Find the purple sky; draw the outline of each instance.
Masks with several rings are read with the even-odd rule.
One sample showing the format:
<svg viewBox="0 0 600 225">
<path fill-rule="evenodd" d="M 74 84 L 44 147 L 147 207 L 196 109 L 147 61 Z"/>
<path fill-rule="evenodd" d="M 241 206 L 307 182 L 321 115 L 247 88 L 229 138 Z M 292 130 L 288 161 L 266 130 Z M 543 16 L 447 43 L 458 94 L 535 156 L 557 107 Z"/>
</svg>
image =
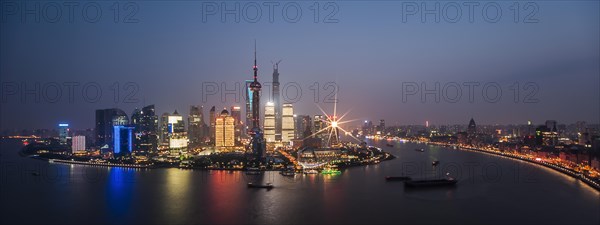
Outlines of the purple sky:
<svg viewBox="0 0 600 225">
<path fill-rule="evenodd" d="M 113 2 L 97 2 L 102 12 L 96 23 L 85 21 L 94 19 L 94 6 L 82 4 L 73 8 L 73 23 L 69 21 L 68 7 L 61 2 L 40 3 L 40 13 L 20 15 L 22 6 L 3 2 L 0 29 L 0 90 L 2 94 L 0 113 L 1 128 L 50 128 L 61 122 L 70 123 L 73 128 L 93 128 L 95 109 L 114 107 L 122 108 L 130 115 L 134 108 L 155 103 L 158 113 L 178 111 L 187 115 L 190 105 L 204 105 L 206 116 L 210 107 L 244 106 L 243 98 L 237 103 L 230 94 L 225 102 L 221 101 L 220 94 L 203 97 L 204 87 L 212 82 L 231 88 L 252 77 L 253 50 L 255 38 L 258 46 L 259 79 L 265 88 L 271 80 L 271 61 L 283 59 L 280 68 L 282 87 L 287 85 L 287 99 L 294 99 L 296 86 L 301 88 L 302 94 L 293 105 L 297 114 L 318 114 L 317 104 L 331 112 L 334 104 L 322 102 L 333 89 L 324 89 L 330 81 L 339 87 L 338 112 L 351 111 L 347 118 L 360 121 L 386 119 L 387 124 L 423 124 L 426 119 L 432 124 L 466 124 L 472 116 L 480 124 L 542 122 L 550 118 L 562 123 L 571 123 L 580 120 L 598 124 L 600 112 L 600 22 L 598 1 L 539 1 L 532 5 L 521 2 L 516 16 L 513 3 L 500 1 L 495 6 L 482 2 L 473 8 L 473 22 L 469 21 L 469 7 L 458 1 L 462 16 L 456 17 L 456 5 L 447 1 L 407 2 L 383 1 L 318 2 L 319 14 L 315 16 L 314 1 L 283 2 L 274 8 L 273 22 L 269 22 L 268 7 L 259 1 L 261 16 L 257 23 L 251 23 L 256 15 L 256 5 L 248 1 L 207 2 L 181 1 L 120 3 L 118 13 L 111 8 Z M 440 4 L 440 21 L 436 23 L 434 14 L 420 15 L 422 8 L 434 9 L 436 2 Z M 441 86 L 437 91 L 440 101 L 435 101 L 436 94 L 427 94 L 424 103 L 421 98 L 422 84 L 429 90 L 435 90 L 436 82 Z M 240 21 L 236 23 L 234 14 L 223 14 L 222 3 L 231 10 L 238 2 Z M 500 7 L 502 13 L 497 22 L 489 21 L 496 17 L 494 6 Z M 294 19 L 296 6 L 303 10 L 297 22 L 289 21 Z M 469 84 L 480 83 L 473 87 L 473 102 L 469 98 Z M 53 23 L 57 7 L 62 10 L 60 19 Z M 102 91 L 95 102 L 90 101 L 96 96 L 96 86 Z M 419 11 L 413 14 L 409 12 L 415 5 Z M 502 92 L 495 102 L 498 86 Z M 74 93 L 69 93 L 69 85 L 73 86 Z M 457 87 L 461 89 L 461 96 L 457 95 Z M 317 96 L 315 81 L 320 90 Z M 82 94 L 85 85 L 88 95 Z M 81 13 L 85 6 L 88 14 Z"/>
</svg>

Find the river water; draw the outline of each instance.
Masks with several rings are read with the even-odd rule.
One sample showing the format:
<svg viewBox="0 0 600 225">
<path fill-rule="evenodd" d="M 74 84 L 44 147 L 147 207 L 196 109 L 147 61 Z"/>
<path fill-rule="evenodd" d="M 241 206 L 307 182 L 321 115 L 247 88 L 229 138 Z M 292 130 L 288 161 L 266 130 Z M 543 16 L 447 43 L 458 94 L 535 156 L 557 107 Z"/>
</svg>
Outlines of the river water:
<svg viewBox="0 0 600 225">
<path fill-rule="evenodd" d="M 22 146 L 19 140 L 5 140 L 0 141 L 0 224 L 58 223 L 95 224 L 117 223 L 142 224 L 292 224 L 341 223 L 345 224 L 386 223 L 401 224 L 430 223 L 455 224 L 504 224 L 508 223 L 553 224 L 600 224 L 600 193 L 575 179 L 539 165 L 485 154 L 414 143 L 395 143 L 393 148 L 386 146 L 384 142 L 369 142 L 393 154 L 398 158 L 375 165 L 345 169 L 340 175 L 298 175 L 294 178 L 284 177 L 275 172 L 268 172 L 260 176 L 247 176 L 243 172 L 213 171 L 198 171 L 178 169 L 136 169 L 57 164 L 18 156 L 18 152 Z M 385 182 L 384 177 L 404 174 L 417 178 L 442 177 L 448 173 L 459 180 L 457 187 L 412 190 L 406 189 L 401 182 Z M 248 189 L 245 183 L 250 182 L 271 182 L 276 186 L 272 189 Z M 434 159 L 441 163 L 435 167 L 430 166 Z M 416 148 L 424 148 L 426 152 L 417 152 Z M 39 172 L 41 176 L 33 176 L 32 172 Z"/>
</svg>

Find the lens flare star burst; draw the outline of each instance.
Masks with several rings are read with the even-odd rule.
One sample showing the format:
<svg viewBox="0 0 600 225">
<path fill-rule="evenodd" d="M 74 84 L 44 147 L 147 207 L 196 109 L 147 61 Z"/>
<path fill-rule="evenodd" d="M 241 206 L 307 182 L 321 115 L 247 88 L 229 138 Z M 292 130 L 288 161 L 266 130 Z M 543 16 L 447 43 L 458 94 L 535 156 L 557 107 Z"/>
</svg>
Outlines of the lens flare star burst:
<svg viewBox="0 0 600 225">
<path fill-rule="evenodd" d="M 333 109 L 333 113 L 328 113 L 322 108 L 318 105 L 316 105 L 325 116 L 319 120 L 327 125 L 304 139 L 313 137 L 320 134 L 327 134 L 327 145 L 330 146 L 339 144 L 339 129 L 345 133 L 350 133 L 341 127 L 341 125 L 352 122 L 357 121 L 357 119 L 343 120 L 348 114 L 352 110 L 349 110 L 338 117 L 337 110 L 337 104 L 338 100 L 336 95 Z M 349 136 L 360 143 L 362 141 L 351 135 Z"/>
</svg>

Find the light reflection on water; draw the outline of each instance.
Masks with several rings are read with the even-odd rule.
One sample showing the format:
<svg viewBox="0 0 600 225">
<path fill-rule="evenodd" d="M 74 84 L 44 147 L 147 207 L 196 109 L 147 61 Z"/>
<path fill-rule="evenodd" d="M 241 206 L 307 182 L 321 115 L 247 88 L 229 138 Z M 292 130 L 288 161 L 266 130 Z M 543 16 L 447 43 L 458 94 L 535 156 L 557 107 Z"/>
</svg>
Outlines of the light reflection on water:
<svg viewBox="0 0 600 225">
<path fill-rule="evenodd" d="M 281 176 L 276 172 L 268 172 L 258 176 L 250 176 L 240 171 L 199 171 L 176 169 L 134 169 L 55 164 L 16 156 L 6 157 L 8 149 L 3 144 L 0 196 L 2 200 L 0 223 L 43 223 L 49 220 L 65 223 L 149 223 L 156 224 L 175 223 L 179 224 L 202 223 L 216 224 L 251 223 L 444 223 L 452 222 L 471 223 L 508 223 L 517 220 L 524 223 L 597 223 L 600 219 L 600 194 L 577 180 L 549 169 L 527 163 L 477 153 L 417 145 L 409 143 L 397 143 L 393 148 L 380 146 L 396 155 L 397 159 L 363 167 L 345 169 L 342 174 L 332 176 L 299 174 L 293 178 Z M 448 171 L 461 178 L 457 187 L 425 190 L 405 190 L 402 182 L 384 182 L 384 176 L 398 175 L 407 169 L 407 165 L 415 166 L 411 176 L 422 177 L 444 174 Z M 497 179 L 486 179 L 486 172 L 481 168 L 487 165 L 497 165 L 501 170 Z M 246 188 L 247 182 L 272 183 L 276 186 L 272 190 Z M 580 215 L 576 217 L 530 217 L 535 214 L 544 215 Z M 440 160 L 440 169 L 431 168 L 431 160 Z M 35 177 L 30 175 L 30 170 L 40 170 L 42 176 Z M 6 165 L 16 165 L 28 172 L 23 172 L 19 169 L 11 169 Z M 500 218 L 496 212 L 527 212 L 527 214 L 515 213 L 503 213 Z M 418 147 L 427 148 L 426 152 L 413 151 Z M 30 216 L 29 210 L 37 212 L 40 216 Z M 467 165 L 476 165 L 471 174 Z M 567 203 L 570 207 L 558 207 Z"/>
</svg>

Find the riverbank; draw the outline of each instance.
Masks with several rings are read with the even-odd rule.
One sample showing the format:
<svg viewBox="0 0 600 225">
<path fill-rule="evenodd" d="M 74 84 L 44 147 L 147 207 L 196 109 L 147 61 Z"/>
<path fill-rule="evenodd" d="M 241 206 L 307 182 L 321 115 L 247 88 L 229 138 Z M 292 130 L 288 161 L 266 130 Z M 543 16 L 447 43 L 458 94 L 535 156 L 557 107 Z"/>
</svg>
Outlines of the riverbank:
<svg viewBox="0 0 600 225">
<path fill-rule="evenodd" d="M 101 166 L 114 167 L 135 168 L 152 168 L 153 164 L 146 165 L 134 164 L 123 164 L 107 162 L 89 162 L 70 160 L 55 159 L 39 158 L 37 159 L 41 159 L 49 162 L 50 163 L 74 164 L 80 165 Z"/>
<path fill-rule="evenodd" d="M 526 162 L 531 163 L 549 168 L 561 173 L 577 179 L 581 181 L 596 190 L 600 192 L 600 182 L 587 177 L 581 173 L 555 164 L 549 163 L 543 160 L 537 160 L 533 158 L 515 154 L 498 151 L 483 149 L 472 147 L 466 147 L 455 145 L 451 145 L 449 146 L 454 147 L 458 150 L 470 151 L 488 154 L 496 156 L 504 157 Z M 433 142 L 426 142 L 426 144 L 435 145 L 437 146 L 448 147 L 447 143 L 442 144 Z"/>
</svg>

